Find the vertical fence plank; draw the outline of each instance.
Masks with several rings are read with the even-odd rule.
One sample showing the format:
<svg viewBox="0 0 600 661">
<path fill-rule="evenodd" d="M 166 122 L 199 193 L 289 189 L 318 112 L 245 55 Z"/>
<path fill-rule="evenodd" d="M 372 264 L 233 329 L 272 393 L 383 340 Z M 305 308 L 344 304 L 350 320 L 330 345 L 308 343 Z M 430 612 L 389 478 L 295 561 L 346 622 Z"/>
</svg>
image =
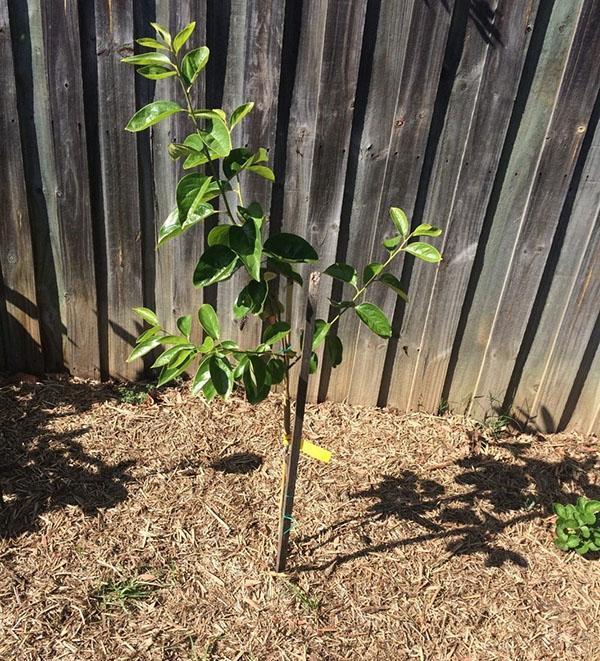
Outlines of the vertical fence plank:
<svg viewBox="0 0 600 661">
<path fill-rule="evenodd" d="M 499 2 L 487 40 L 480 33 L 480 26 L 473 21 L 468 23 L 463 55 L 454 84 L 443 135 L 434 166 L 433 185 L 424 214 L 424 221 L 444 227 L 442 247 L 446 261 L 436 269 L 417 260 L 412 273 L 409 294 L 412 302 L 405 316 L 400 343 L 407 350 L 398 352 L 389 397 L 390 404 L 404 408 L 416 408 L 421 405 L 434 411 L 439 404 L 447 366 L 477 244 L 510 116 L 526 50 L 528 27 L 535 16 L 536 2 L 519 3 Z M 486 148 L 482 151 L 481 144 L 485 141 Z"/>
<path fill-rule="evenodd" d="M 119 62 L 121 58 L 133 53 L 133 10 L 131 0 L 115 3 L 105 0 L 95 0 L 96 32 L 98 53 L 99 127 L 105 232 L 107 249 L 108 327 L 108 363 L 110 374 L 117 378 L 136 378 L 140 366 L 125 362 L 140 328 L 131 308 L 143 302 L 140 216 L 136 136 L 123 130 L 136 108 L 135 98 L 134 67 Z"/>
<path fill-rule="evenodd" d="M 600 55 L 600 47 L 596 35 L 600 18 L 593 4 L 584 2 L 570 52 L 541 149 L 522 208 L 516 214 L 520 220 L 510 260 L 498 291 L 498 302 L 474 387 L 474 397 L 484 402 L 489 395 L 496 400 L 501 399 L 508 386 L 548 254 L 561 210 L 597 93 L 600 80 L 600 70 L 593 64 Z"/>
<path fill-rule="evenodd" d="M 583 433 L 600 435 L 600 352 L 598 349 L 598 337 L 600 334 L 600 330 L 597 325 L 592 334 L 596 348 L 595 354 L 586 377 L 582 385 L 572 414 L 569 419 L 564 420 L 565 426 L 569 429 L 575 429 Z"/>
<path fill-rule="evenodd" d="M 254 109 L 233 132 L 234 145 L 242 145 L 255 152 L 260 146 L 268 150 L 272 168 L 272 155 L 274 151 L 277 119 L 277 108 L 285 3 L 274 3 L 269 0 L 240 0 L 232 3 L 232 10 L 226 80 L 223 107 L 229 115 L 237 106 L 248 101 L 255 102 Z M 235 341 L 246 347 L 255 346 L 260 340 L 261 325 L 259 319 L 248 319 L 242 329 L 239 322 L 232 318 L 232 307 L 240 290 L 248 283 L 246 269 L 240 269 L 231 279 L 218 287 L 218 309 L 222 315 L 223 331 Z M 245 205 L 258 201 L 268 216 L 269 212 L 271 183 L 254 175 L 244 173 L 241 178 Z M 232 194 L 230 198 L 231 207 L 234 211 L 239 203 L 236 195 Z"/>
<path fill-rule="evenodd" d="M 97 310 L 88 167 L 86 149 L 78 10 L 75 0 L 62 3 L 42 3 L 42 15 L 47 74 L 49 108 L 52 124 L 56 189 L 46 191 L 46 195 L 55 197 L 54 206 L 58 223 L 62 275 L 66 333 L 64 348 L 64 364 L 72 373 L 89 378 L 100 378 L 100 368 Z"/>
<path fill-rule="evenodd" d="M 411 217 L 414 207 L 444 53 L 452 9 L 452 3 L 446 8 L 440 3 L 383 3 L 379 17 L 372 72 L 370 76 L 367 106 L 356 170 L 356 177 L 345 260 L 359 268 L 370 262 L 380 260 L 383 252 L 381 241 L 392 234 L 388 212 L 389 206 L 402 206 Z M 340 323 L 339 334 L 344 344 L 344 362 L 332 372 L 328 395 L 335 400 L 349 399 L 353 403 L 376 405 L 388 343 L 367 330 L 353 313 L 345 313 Z M 387 288 L 374 285 L 369 292 L 369 300 L 380 306 L 390 318 L 396 304 L 396 295 Z M 400 255 L 392 270 L 399 276 L 402 266 Z M 427 76 L 421 76 L 421 66 L 429 72 Z"/>
<path fill-rule="evenodd" d="M 283 223 L 284 229 L 305 237 L 316 247 L 322 265 L 327 265 L 335 260 L 346 171 L 366 4 L 362 1 L 351 3 L 331 2 L 327 5 L 312 6 L 308 3 L 302 21 L 302 31 L 312 32 L 318 25 L 318 35 L 324 34 L 322 43 L 311 38 L 301 41 L 298 68 L 291 112 L 288 139 L 288 166 L 292 172 L 291 187 L 285 190 Z M 297 334 L 306 296 L 295 295 L 292 312 L 292 324 Z M 327 313 L 330 288 L 324 286 L 316 315 L 324 318 Z M 315 376 L 309 388 L 309 399 L 316 400 L 319 379 Z M 305 166 L 297 162 L 302 159 L 316 176 L 305 177 Z M 303 61 L 303 50 L 308 49 L 308 62 Z M 326 12 L 324 26 L 322 22 L 322 12 Z"/>
<path fill-rule="evenodd" d="M 565 395 L 574 383 L 588 342 L 594 330 L 580 328 L 580 323 L 595 323 L 595 310 L 600 309 L 600 300 L 594 301 L 590 291 L 599 275 L 590 270 L 590 254 L 594 249 L 600 227 L 600 123 L 596 128 L 580 177 L 580 183 L 572 207 L 568 209 L 568 223 L 558 259 L 547 265 L 545 279 L 551 281 L 546 301 L 537 300 L 536 305 L 543 305 L 543 310 L 534 328 L 535 335 L 527 351 L 524 367 L 519 375 L 518 389 L 514 398 L 515 415 L 525 422 L 531 422 L 547 431 L 557 426 L 569 396 Z"/>
<path fill-rule="evenodd" d="M 41 371 L 43 366 L 40 342 L 39 316 L 36 297 L 32 248 L 19 129 L 19 120 L 16 103 L 16 93 L 7 0 L 0 0 L 0 95 L 0 162 L 4 164 L 10 163 L 10 167 L 6 168 L 0 190 L 0 305 L 6 308 L 0 318 L 0 329 L 2 333 L 3 369 L 24 370 L 35 373 Z"/>
<path fill-rule="evenodd" d="M 203 250 L 203 227 L 199 225 L 188 230 L 183 237 L 171 241 L 157 249 L 155 289 L 156 310 L 160 320 L 168 328 L 174 331 L 177 318 L 186 314 L 195 314 L 202 301 L 202 292 L 192 288 L 192 277 L 195 266 Z M 160 227 L 174 206 L 176 185 L 183 172 L 179 161 L 174 161 L 168 156 L 167 149 L 170 142 L 181 142 L 193 129 L 188 116 L 177 114 L 151 128 L 154 189 L 155 232 L 155 246 Z M 196 21 L 196 29 L 185 48 L 194 48 L 206 44 L 206 5 L 204 0 L 187 0 L 173 4 L 167 0 L 159 0 L 156 5 L 156 20 L 175 34 L 192 21 Z M 156 81 L 154 100 L 176 98 L 183 106 L 182 91 L 175 77 Z M 202 73 L 194 87 L 194 101 L 198 107 L 205 107 L 205 77 Z M 199 333 L 197 324 L 194 333 Z"/>
</svg>

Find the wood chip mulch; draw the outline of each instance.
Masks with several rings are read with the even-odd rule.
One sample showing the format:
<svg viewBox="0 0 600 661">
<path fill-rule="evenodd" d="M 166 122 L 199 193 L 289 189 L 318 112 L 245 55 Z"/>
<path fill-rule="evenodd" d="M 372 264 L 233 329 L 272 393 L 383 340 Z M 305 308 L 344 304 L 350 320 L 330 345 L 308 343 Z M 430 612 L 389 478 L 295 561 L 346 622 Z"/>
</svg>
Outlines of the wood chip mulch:
<svg viewBox="0 0 600 661">
<path fill-rule="evenodd" d="M 597 439 L 572 435 L 493 434 L 473 421 L 458 416 L 400 415 L 391 411 L 328 403 L 308 407 L 305 437 L 334 451 L 333 461 L 326 465 L 304 457 L 301 462 L 288 575 L 273 574 L 281 468 L 280 425 L 281 400 L 276 396 L 256 408 L 239 398 L 207 405 L 181 388 L 166 389 L 137 405 L 123 403 L 115 386 L 72 381 L 8 384 L 0 389 L 0 482 L 4 503 L 0 508 L 0 660 L 70 659 L 254 659 L 259 660 L 416 659 L 509 660 L 600 659 L 600 561 L 560 552 L 553 545 L 552 501 L 573 502 L 579 494 L 600 500 L 600 446 Z"/>
</svg>

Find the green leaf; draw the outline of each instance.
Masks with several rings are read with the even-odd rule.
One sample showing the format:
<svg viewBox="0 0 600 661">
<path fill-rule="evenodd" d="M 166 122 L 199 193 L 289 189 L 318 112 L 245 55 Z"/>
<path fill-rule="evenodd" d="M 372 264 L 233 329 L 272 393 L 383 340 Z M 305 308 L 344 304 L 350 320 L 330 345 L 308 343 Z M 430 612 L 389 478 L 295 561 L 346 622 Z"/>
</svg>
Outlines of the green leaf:
<svg viewBox="0 0 600 661">
<path fill-rule="evenodd" d="M 337 367 L 342 362 L 343 356 L 343 346 L 341 341 L 337 335 L 328 334 L 325 340 L 325 352 L 333 368 Z"/>
<path fill-rule="evenodd" d="M 407 245 L 404 249 L 407 252 L 424 261 L 431 263 L 437 263 L 441 261 L 442 257 L 438 250 L 432 245 L 422 242 L 414 242 Z"/>
<path fill-rule="evenodd" d="M 251 281 L 247 286 L 243 288 L 237 298 L 233 308 L 235 317 L 240 319 L 248 314 L 259 314 L 263 311 L 264 305 L 268 292 L 268 285 L 264 282 Z"/>
<path fill-rule="evenodd" d="M 181 63 L 181 72 L 188 87 L 191 86 L 208 62 L 210 51 L 206 46 L 202 46 L 187 53 L 184 57 Z"/>
<path fill-rule="evenodd" d="M 211 229 L 207 237 L 207 242 L 209 246 L 220 245 L 229 246 L 229 233 L 233 225 L 217 225 Z"/>
<path fill-rule="evenodd" d="M 232 129 L 252 110 L 254 106 L 254 102 L 249 102 L 237 107 L 233 112 L 230 118 L 230 128 Z"/>
<path fill-rule="evenodd" d="M 174 37 L 173 42 L 173 51 L 177 54 L 190 37 L 194 30 L 196 25 L 195 21 L 193 21 L 184 28 Z"/>
<path fill-rule="evenodd" d="M 317 354 L 313 351 L 310 358 L 309 365 L 309 374 L 313 374 L 317 371 L 318 367 L 318 358 Z"/>
<path fill-rule="evenodd" d="M 121 62 L 137 65 L 141 65 L 162 66 L 168 68 L 173 69 L 173 65 L 170 59 L 166 54 L 154 52 L 146 52 L 140 54 L 129 56 L 121 59 Z"/>
<path fill-rule="evenodd" d="M 154 66 L 145 66 L 137 68 L 137 73 L 148 79 L 157 80 L 166 78 L 171 77 L 176 75 L 176 71 L 167 68 L 162 66 Z"/>
<path fill-rule="evenodd" d="M 138 110 L 129 121 L 125 129 L 131 132 L 136 132 L 144 130 L 162 120 L 178 112 L 182 111 L 182 108 L 176 103 L 172 101 L 160 100 L 151 103 Z"/>
<path fill-rule="evenodd" d="M 167 29 L 160 24 L 156 22 L 151 22 L 150 24 L 155 30 L 163 39 L 170 48 L 172 44 L 172 39 L 171 35 Z"/>
<path fill-rule="evenodd" d="M 230 248 L 239 256 L 251 278 L 256 281 L 260 281 L 260 267 L 262 256 L 261 227 L 262 219 L 250 218 L 241 226 L 232 226 L 229 232 L 228 238 Z"/>
<path fill-rule="evenodd" d="M 210 380 L 210 372 L 209 370 L 210 356 L 203 359 L 200 363 L 194 377 L 191 390 L 194 395 L 198 394 Z"/>
<path fill-rule="evenodd" d="M 146 341 L 137 345 L 133 350 L 128 357 L 126 361 L 128 363 L 132 362 L 148 353 L 154 349 L 162 344 L 164 338 L 158 337 L 153 337 Z"/>
<path fill-rule="evenodd" d="M 317 319 L 315 322 L 315 328 L 313 337 L 312 342 L 312 349 L 315 350 L 320 346 L 325 339 L 331 327 L 330 324 L 321 319 Z"/>
<path fill-rule="evenodd" d="M 171 347 L 162 353 L 151 366 L 152 369 L 166 365 L 167 365 L 177 356 L 182 352 L 187 351 L 180 360 L 184 360 L 189 355 L 189 351 L 193 349 L 195 345 L 189 344 L 177 345 Z"/>
<path fill-rule="evenodd" d="M 213 349 L 215 344 L 214 340 L 211 336 L 207 335 L 201 344 L 198 348 L 200 353 L 210 353 Z"/>
<path fill-rule="evenodd" d="M 180 364 L 177 360 L 177 364 L 172 366 L 165 366 L 160 375 L 157 384 L 159 387 L 175 379 L 183 373 L 194 359 L 195 357 L 195 352 L 191 352 Z"/>
<path fill-rule="evenodd" d="M 383 338 L 389 338 L 392 334 L 391 324 L 381 309 L 375 305 L 370 303 L 361 303 L 354 308 L 361 321 L 367 325 L 372 332 Z"/>
<path fill-rule="evenodd" d="M 336 262 L 327 268 L 324 273 L 334 278 L 350 284 L 356 288 L 357 284 L 357 274 L 356 270 L 353 266 L 340 262 Z"/>
<path fill-rule="evenodd" d="M 258 403 L 267 397 L 270 389 L 270 376 L 267 370 L 264 362 L 259 356 L 248 356 L 248 362 L 243 373 L 243 381 L 248 401 L 253 404 Z"/>
<path fill-rule="evenodd" d="M 377 262 L 373 262 L 364 267 L 363 274 L 363 285 L 366 284 L 372 280 L 381 272 L 383 268 L 383 264 Z"/>
<path fill-rule="evenodd" d="M 140 344 L 162 332 L 162 328 L 159 326 L 151 326 L 138 337 L 135 344 Z"/>
<path fill-rule="evenodd" d="M 223 161 L 223 173 L 227 179 L 231 179 L 237 175 L 246 167 L 252 163 L 253 159 L 253 155 L 251 151 L 246 148 L 237 148 L 232 150 Z"/>
<path fill-rule="evenodd" d="M 178 209 L 176 207 L 169 215 L 161 227 L 159 231 L 157 247 L 159 247 L 171 239 L 181 234 L 184 230 L 180 222 Z"/>
<path fill-rule="evenodd" d="M 201 325 L 207 334 L 214 339 L 218 340 L 220 335 L 220 327 L 218 317 L 216 312 L 211 304 L 207 303 L 201 305 L 198 311 L 198 317 Z"/>
<path fill-rule="evenodd" d="M 249 361 L 248 355 L 244 354 L 238 358 L 238 363 L 234 369 L 233 374 L 234 381 L 242 377 L 243 373 L 247 366 Z"/>
<path fill-rule="evenodd" d="M 566 518 L 566 511 L 565 506 L 559 503 L 554 503 L 553 506 L 554 511 L 558 516 L 562 518 Z"/>
<path fill-rule="evenodd" d="M 413 230 L 412 235 L 415 236 L 427 236 L 436 237 L 442 235 L 442 229 L 433 226 L 429 224 L 420 224 Z"/>
<path fill-rule="evenodd" d="M 136 39 L 136 41 L 139 45 L 150 48 L 168 50 L 168 48 L 163 44 L 159 42 L 155 39 L 147 37 Z"/>
<path fill-rule="evenodd" d="M 224 397 L 228 396 L 230 394 L 233 387 L 233 373 L 231 367 L 226 361 L 225 359 L 219 356 L 214 355 L 210 357 L 209 365 L 209 369 L 212 382 L 218 394 Z"/>
<path fill-rule="evenodd" d="M 318 260 L 318 255 L 312 246 L 303 238 L 291 233 L 279 233 L 268 238 L 264 245 L 264 252 L 284 262 L 305 262 L 303 263 L 313 262 Z"/>
<path fill-rule="evenodd" d="M 270 376 L 270 380 L 272 385 L 274 385 L 282 382 L 285 376 L 285 372 L 286 370 L 284 361 L 278 358 L 271 358 L 267 364 L 267 370 Z"/>
<path fill-rule="evenodd" d="M 183 335 L 189 338 L 191 332 L 192 322 L 192 315 L 186 315 L 178 318 L 176 323 L 179 330 Z"/>
<path fill-rule="evenodd" d="M 209 195 L 210 188 L 213 181 L 211 176 L 206 176 L 195 172 L 184 175 L 177 184 L 176 195 L 177 205 L 179 213 L 179 221 L 184 229 L 206 218 L 214 212 L 214 208 L 209 204 L 204 201 Z"/>
<path fill-rule="evenodd" d="M 228 279 L 236 271 L 240 264 L 239 259 L 235 253 L 228 247 L 220 245 L 215 245 L 209 247 L 200 258 L 196 266 L 193 276 L 193 283 L 196 288 L 203 287 Z"/>
<path fill-rule="evenodd" d="M 288 335 L 291 329 L 289 323 L 281 321 L 273 324 L 265 328 L 262 339 L 263 343 L 271 346 Z"/>
<path fill-rule="evenodd" d="M 232 147 L 230 132 L 225 123 L 220 117 L 215 117 L 211 120 L 209 130 L 200 133 L 200 139 L 207 148 L 211 156 L 211 160 L 217 158 L 224 158 L 230 154 Z"/>
<path fill-rule="evenodd" d="M 399 279 L 391 273 L 387 272 L 381 274 L 378 278 L 378 280 L 386 285 L 394 291 L 400 298 L 406 302 L 408 302 L 408 297 L 402 288 Z"/>
<path fill-rule="evenodd" d="M 295 282 L 301 286 L 303 285 L 303 280 L 300 274 L 296 272 L 292 266 L 286 262 L 283 262 L 273 258 L 268 260 L 267 265 L 268 270 L 280 275 L 291 281 Z"/>
<path fill-rule="evenodd" d="M 153 326 L 160 326 L 159 321 L 157 315 L 153 311 L 148 308 L 144 307 L 135 307 L 131 309 L 145 321 Z"/>
<path fill-rule="evenodd" d="M 262 177 L 272 182 L 276 181 L 273 171 L 269 167 L 261 165 L 253 165 L 248 168 L 249 171 Z"/>
<path fill-rule="evenodd" d="M 397 235 L 390 238 L 384 240 L 383 243 L 384 247 L 389 251 L 393 250 L 399 245 L 403 242 L 404 238 L 402 235 Z"/>
<path fill-rule="evenodd" d="M 407 217 L 405 212 L 401 208 L 391 207 L 389 212 L 391 220 L 399 233 L 404 237 L 408 236 L 410 229 L 410 224 Z"/>
</svg>

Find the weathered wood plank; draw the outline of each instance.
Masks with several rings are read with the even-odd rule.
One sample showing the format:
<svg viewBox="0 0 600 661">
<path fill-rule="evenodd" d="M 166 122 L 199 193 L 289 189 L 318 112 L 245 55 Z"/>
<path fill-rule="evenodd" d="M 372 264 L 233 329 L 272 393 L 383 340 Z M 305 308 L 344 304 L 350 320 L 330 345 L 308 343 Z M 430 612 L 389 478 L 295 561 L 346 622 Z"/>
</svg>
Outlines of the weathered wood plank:
<svg viewBox="0 0 600 661">
<path fill-rule="evenodd" d="M 199 225 L 188 230 L 184 236 L 175 239 L 157 249 L 155 293 L 156 307 L 159 318 L 168 328 L 175 330 L 177 317 L 190 313 L 196 320 L 196 312 L 202 301 L 202 291 L 195 290 L 192 285 L 192 275 L 196 264 L 203 251 L 203 227 Z M 175 162 L 168 156 L 167 149 L 170 142 L 181 142 L 192 131 L 193 127 L 188 117 L 182 114 L 177 114 L 153 127 L 151 137 L 154 188 L 155 238 L 157 242 L 159 229 L 175 204 L 175 194 L 177 182 L 184 173 L 179 162 Z M 192 21 L 196 21 L 196 30 L 185 48 L 194 48 L 206 44 L 206 5 L 204 0 L 186 0 L 175 4 L 166 0 L 159 0 L 156 5 L 156 20 L 175 34 Z M 154 99 L 177 99 L 184 106 L 183 94 L 175 77 L 157 81 Z M 205 74 L 199 77 L 193 89 L 193 99 L 198 107 L 205 107 Z M 198 325 L 194 323 L 194 332 L 197 340 L 200 334 Z"/>
<path fill-rule="evenodd" d="M 237 0 L 232 3 L 227 69 L 223 106 L 228 114 L 244 102 L 251 101 L 255 103 L 254 109 L 233 132 L 233 145 L 242 145 L 254 151 L 263 146 L 272 156 L 275 146 L 280 69 L 285 5 L 264 0 L 253 0 L 241 2 Z M 224 334 L 246 347 L 255 346 L 260 341 L 261 323 L 259 319 L 253 318 L 245 321 L 242 330 L 240 322 L 232 318 L 232 307 L 240 291 L 248 283 L 248 276 L 244 269 L 240 269 L 229 281 L 219 284 L 217 298 Z M 266 214 L 270 213 L 271 183 L 252 174 L 245 174 L 240 177 L 245 204 L 258 201 Z M 231 208 L 235 210 L 239 202 L 234 192 L 230 197 Z"/>
<path fill-rule="evenodd" d="M 306 238 L 315 246 L 320 257 L 320 265 L 326 266 L 335 260 L 346 171 L 366 4 L 362 1 L 351 3 L 307 4 L 302 20 L 302 29 L 308 32 L 306 40 L 301 40 L 288 139 L 288 171 L 290 175 L 290 185 L 285 191 L 283 225 L 285 229 Z M 296 291 L 291 318 L 293 327 L 298 333 L 306 298 Z M 320 318 L 326 317 L 328 310 L 328 287 L 323 287 L 317 312 Z M 316 400 L 319 376 L 315 375 L 309 387 L 309 399 Z M 310 164 L 311 174 L 307 176 L 305 163 Z M 317 25 L 319 38 L 312 34 Z M 304 51 L 309 55 L 304 62 Z"/>
<path fill-rule="evenodd" d="M 46 197 L 53 196 L 59 235 L 62 275 L 66 333 L 64 340 L 64 365 L 71 373 L 88 378 L 100 378 L 100 367 L 97 310 L 88 167 L 86 148 L 78 9 L 75 0 L 62 3 L 42 3 L 42 15 L 47 74 L 49 108 L 52 124 L 56 189 L 46 191 Z"/>
<path fill-rule="evenodd" d="M 583 3 L 570 54 L 555 101 L 555 105 L 524 206 L 517 214 L 520 219 L 512 256 L 500 289 L 499 300 L 474 389 L 474 398 L 482 398 L 490 393 L 495 397 L 497 393 L 503 394 L 507 388 L 544 268 L 562 206 L 596 97 L 600 80 L 600 70 L 594 64 L 600 56 L 600 44 L 596 38 L 596 32 L 600 24 L 600 16 L 592 3 Z"/>
<path fill-rule="evenodd" d="M 587 434 L 600 434 L 600 350 L 598 350 L 598 344 L 600 332 L 598 325 L 593 332 L 593 336 L 595 348 L 595 354 L 588 371 L 587 377 L 581 388 L 574 410 L 571 416 L 567 418 L 563 411 L 564 420 L 561 421 L 567 429 L 574 429 Z"/>
<path fill-rule="evenodd" d="M 527 422 L 532 420 L 534 425 L 542 424 L 547 432 L 551 418 L 558 425 L 567 396 L 563 393 L 574 384 L 586 344 L 585 339 L 591 334 L 581 329 L 573 336 L 577 343 L 573 348 L 564 332 L 573 332 L 573 323 L 582 323 L 581 315 L 584 308 L 593 324 L 595 313 L 584 304 L 589 301 L 589 281 L 585 265 L 589 260 L 589 254 L 597 235 L 600 210 L 600 126 L 597 126 L 580 176 L 580 184 L 570 212 L 562 246 L 558 260 L 546 266 L 545 280 L 551 279 L 551 284 L 545 300 L 538 300 L 535 305 L 543 307 L 521 374 L 513 406 L 517 417 Z M 539 416 L 541 407 L 550 412 L 548 416 Z M 563 405 L 554 405 L 559 394 Z M 595 301 L 596 309 L 600 309 L 600 301 Z M 552 272 L 548 274 L 549 265 Z"/>
<path fill-rule="evenodd" d="M 494 24 L 496 41 L 483 39 L 476 24 L 469 23 L 465 37 L 464 52 L 455 80 L 442 137 L 434 166 L 433 185 L 424 214 L 424 221 L 444 227 L 442 247 L 445 260 L 438 270 L 417 260 L 413 269 L 409 294 L 412 302 L 405 317 L 400 342 L 404 350 L 397 355 L 389 396 L 389 404 L 404 408 L 416 408 L 422 405 L 429 411 L 438 407 L 452 345 L 483 221 L 523 65 L 530 25 L 535 15 L 537 2 L 512 3 L 502 2 L 497 3 Z"/>
<path fill-rule="evenodd" d="M 105 231 L 107 251 L 108 321 L 108 363 L 110 374 L 116 378 L 134 378 L 139 373 L 141 365 L 129 364 L 125 362 L 141 326 L 131 309 L 143 303 L 140 215 L 136 136 L 123 130 L 136 108 L 135 97 L 134 68 L 119 62 L 121 58 L 133 52 L 133 10 L 131 0 L 116 4 L 107 0 L 95 0 L 95 9 L 98 56 L 99 126 Z"/>
<path fill-rule="evenodd" d="M 6 0 L 0 0 L 0 95 L 0 162 L 11 165 L 4 170 L 4 180 L 0 189 L 0 303 L 3 307 L 1 352 L 3 368 L 13 371 L 22 370 L 38 374 L 43 368 L 38 311 L 35 286 L 32 247 L 19 129 L 10 27 Z"/>
<path fill-rule="evenodd" d="M 506 169 L 506 173 L 493 215 L 481 271 L 460 342 L 460 347 L 449 393 L 449 407 L 465 411 L 470 405 L 498 302 L 499 288 L 509 267 L 522 216 L 527 203 L 540 151 L 543 147 L 575 31 L 582 3 L 556 3 L 550 18 L 529 94 Z M 473 410 L 484 415 L 491 406 L 489 393 L 484 393 Z M 494 388 L 492 397 L 502 400 L 504 393 Z"/>
<path fill-rule="evenodd" d="M 388 212 L 389 206 L 401 206 L 412 216 L 444 53 L 453 3 L 446 8 L 440 3 L 417 3 L 384 3 L 381 7 L 363 131 L 357 167 L 346 261 L 360 268 L 367 263 L 380 260 L 384 252 L 380 241 L 392 234 Z M 352 313 L 345 313 L 340 323 L 339 334 L 344 344 L 344 362 L 332 372 L 328 395 L 335 400 L 349 399 L 353 403 L 376 404 L 388 343 L 370 332 Z M 367 298 L 380 307 L 391 318 L 396 304 L 396 295 L 387 288 L 374 285 Z M 399 278 L 403 262 L 399 257 L 392 270 Z M 429 72 L 427 76 L 421 76 L 422 67 Z M 391 51 L 397 55 L 390 59 Z"/>
</svg>

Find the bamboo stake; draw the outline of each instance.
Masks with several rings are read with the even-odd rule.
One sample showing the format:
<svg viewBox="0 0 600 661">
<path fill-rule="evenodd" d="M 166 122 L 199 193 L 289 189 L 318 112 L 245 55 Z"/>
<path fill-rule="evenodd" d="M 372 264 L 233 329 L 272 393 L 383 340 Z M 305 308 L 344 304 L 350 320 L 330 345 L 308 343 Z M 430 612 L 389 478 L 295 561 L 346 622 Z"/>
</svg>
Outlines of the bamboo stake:
<svg viewBox="0 0 600 661">
<path fill-rule="evenodd" d="M 297 389 L 295 415 L 292 441 L 286 447 L 286 452 L 284 468 L 285 474 L 280 517 L 276 568 L 277 572 L 284 572 L 286 567 L 289 537 L 292 525 L 292 515 L 304 418 L 309 375 L 310 360 L 312 351 L 312 343 L 316 314 L 317 297 L 320 279 L 320 272 L 311 272 L 309 280 L 308 297 L 306 309 L 305 326 L 300 371 Z"/>
</svg>

